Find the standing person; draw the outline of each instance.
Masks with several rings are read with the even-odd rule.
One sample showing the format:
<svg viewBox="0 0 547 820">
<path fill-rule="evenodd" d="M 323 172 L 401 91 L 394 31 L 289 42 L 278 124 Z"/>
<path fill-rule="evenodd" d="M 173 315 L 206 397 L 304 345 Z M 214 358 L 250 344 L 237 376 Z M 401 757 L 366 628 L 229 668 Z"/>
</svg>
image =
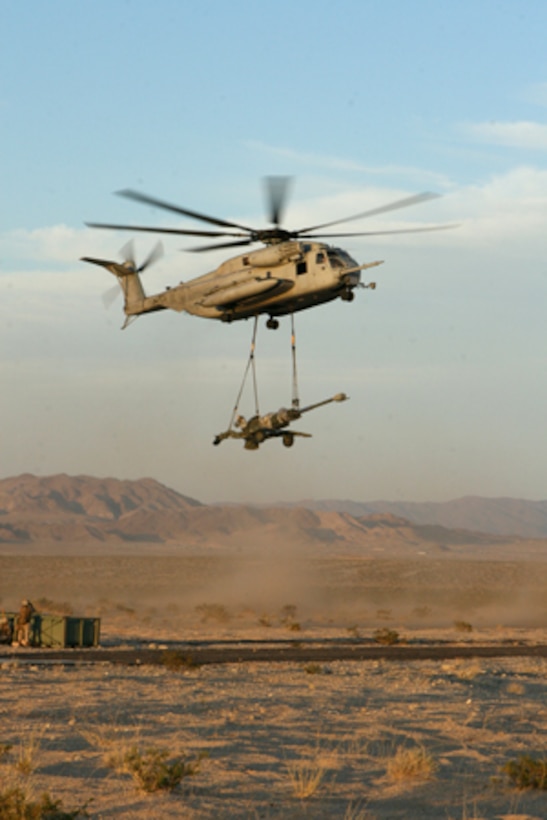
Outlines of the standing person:
<svg viewBox="0 0 547 820">
<path fill-rule="evenodd" d="M 32 617 L 36 611 L 30 600 L 24 599 L 21 604 L 16 626 L 17 630 L 16 634 L 17 638 L 17 643 L 22 646 L 29 646 L 30 640 L 30 628 Z"/>
</svg>

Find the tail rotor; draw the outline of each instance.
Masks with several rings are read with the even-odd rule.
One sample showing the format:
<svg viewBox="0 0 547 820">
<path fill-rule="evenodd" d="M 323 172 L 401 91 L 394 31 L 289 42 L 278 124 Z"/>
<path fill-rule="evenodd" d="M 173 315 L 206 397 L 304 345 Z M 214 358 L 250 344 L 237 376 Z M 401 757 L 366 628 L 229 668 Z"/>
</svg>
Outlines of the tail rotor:
<svg viewBox="0 0 547 820">
<path fill-rule="evenodd" d="M 123 260 L 122 264 L 115 264 L 109 269 L 117 276 L 119 285 L 114 286 L 103 293 L 102 298 L 105 309 L 109 309 L 120 294 L 121 290 L 127 298 L 127 276 L 134 274 L 140 274 L 160 259 L 164 251 L 161 241 L 157 242 L 143 262 L 138 267 L 135 258 L 135 246 L 133 240 L 129 240 L 120 251 L 120 255 Z M 85 261 L 98 261 L 89 259 Z"/>
</svg>

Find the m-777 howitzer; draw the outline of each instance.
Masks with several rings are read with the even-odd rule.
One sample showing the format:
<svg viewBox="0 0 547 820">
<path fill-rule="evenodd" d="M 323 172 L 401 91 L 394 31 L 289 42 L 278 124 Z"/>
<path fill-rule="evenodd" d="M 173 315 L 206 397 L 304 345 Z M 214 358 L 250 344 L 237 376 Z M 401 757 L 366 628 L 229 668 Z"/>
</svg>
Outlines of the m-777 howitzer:
<svg viewBox="0 0 547 820">
<path fill-rule="evenodd" d="M 283 443 L 287 448 L 293 445 L 295 436 L 311 437 L 311 434 L 286 429 L 292 422 L 300 418 L 304 413 L 333 402 L 341 402 L 349 399 L 345 393 L 339 393 L 330 398 L 301 408 L 294 405 L 290 408 L 281 408 L 276 412 L 272 412 L 265 415 L 256 415 L 247 420 L 241 415 L 237 417 L 233 427 L 217 435 L 213 442 L 214 446 L 220 444 L 225 438 L 243 439 L 245 449 L 254 450 L 258 449 L 261 443 L 270 438 L 281 437 Z"/>
</svg>

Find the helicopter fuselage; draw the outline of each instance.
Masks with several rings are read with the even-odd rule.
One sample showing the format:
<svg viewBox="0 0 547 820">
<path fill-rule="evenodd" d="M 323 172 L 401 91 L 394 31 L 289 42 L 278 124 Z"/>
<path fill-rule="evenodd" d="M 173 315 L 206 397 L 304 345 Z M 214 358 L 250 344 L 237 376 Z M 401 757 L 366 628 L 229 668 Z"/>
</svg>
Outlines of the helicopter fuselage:
<svg viewBox="0 0 547 820">
<path fill-rule="evenodd" d="M 341 298 L 351 301 L 353 289 L 359 285 L 362 269 L 379 263 L 361 266 L 344 250 L 320 242 L 287 241 L 240 255 L 226 261 L 213 271 L 152 296 L 145 296 L 142 287 L 131 296 L 131 287 L 126 288 L 126 315 L 132 316 L 163 309 L 187 312 L 200 317 L 217 319 L 228 322 L 262 314 L 281 316 Z"/>
</svg>

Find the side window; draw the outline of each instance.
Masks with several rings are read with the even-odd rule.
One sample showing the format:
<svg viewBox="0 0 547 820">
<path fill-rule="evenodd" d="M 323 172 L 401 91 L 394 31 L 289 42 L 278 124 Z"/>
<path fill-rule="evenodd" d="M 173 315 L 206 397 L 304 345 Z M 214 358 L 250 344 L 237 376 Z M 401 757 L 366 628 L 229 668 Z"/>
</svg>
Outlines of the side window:
<svg viewBox="0 0 547 820">
<path fill-rule="evenodd" d="M 324 252 L 318 252 L 316 255 L 316 263 L 319 264 L 324 264 L 325 262 L 325 256 Z"/>
<path fill-rule="evenodd" d="M 297 262 L 296 271 L 297 275 L 305 274 L 307 271 L 307 263 L 305 260 L 298 263 Z"/>
</svg>

